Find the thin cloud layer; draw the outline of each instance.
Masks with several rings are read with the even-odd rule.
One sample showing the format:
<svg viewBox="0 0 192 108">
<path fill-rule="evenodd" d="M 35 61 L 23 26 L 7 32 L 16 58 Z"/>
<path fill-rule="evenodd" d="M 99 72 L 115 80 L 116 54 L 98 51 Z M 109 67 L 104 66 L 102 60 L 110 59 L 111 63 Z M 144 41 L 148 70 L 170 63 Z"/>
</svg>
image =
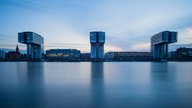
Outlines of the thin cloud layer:
<svg viewBox="0 0 192 108">
<path fill-rule="evenodd" d="M 97 30 L 106 32 L 106 47 L 105 51 L 150 51 L 150 37 L 154 34 L 165 30 L 178 31 L 179 37 L 179 44 L 189 44 L 192 42 L 188 40 L 192 37 L 191 27 L 192 25 L 192 8 L 190 5 L 192 2 L 191 0 L 146 0 L 136 0 L 132 1 L 124 0 L 99 0 L 95 1 L 85 0 L 40 0 L 42 1 L 36 0 L 21 0 L 17 1 L 13 0 L 0 0 L 0 25 L 0 34 L 15 34 L 14 37 L 17 37 L 17 32 L 26 31 L 33 31 L 45 37 L 45 48 L 48 49 L 53 48 L 57 48 L 50 45 L 49 43 L 63 43 L 65 47 L 59 47 L 62 48 L 77 48 L 84 52 L 89 52 L 90 47 L 89 44 L 89 32 Z M 10 37 L 6 35 L 0 35 L 1 42 L 4 37 Z M 5 39 L 4 43 L 8 43 Z M 86 46 L 81 44 L 88 44 Z M 14 43 L 17 44 L 17 41 Z"/>
</svg>

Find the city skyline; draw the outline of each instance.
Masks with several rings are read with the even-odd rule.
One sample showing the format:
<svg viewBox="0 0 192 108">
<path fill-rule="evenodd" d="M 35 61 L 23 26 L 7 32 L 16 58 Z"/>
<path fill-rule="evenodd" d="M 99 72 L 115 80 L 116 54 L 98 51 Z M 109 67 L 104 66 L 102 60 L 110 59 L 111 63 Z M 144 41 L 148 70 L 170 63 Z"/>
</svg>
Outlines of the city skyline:
<svg viewBox="0 0 192 108">
<path fill-rule="evenodd" d="M 84 0 L 81 2 L 76 0 L 72 1 L 68 0 L 63 1 L 61 0 L 53 1 L 45 0 L 39 1 L 35 0 L 31 1 L 25 0 L 16 1 L 12 0 L 0 0 L 0 18 L 1 16 L 0 25 L 0 48 L 10 48 L 14 49 L 17 43 L 21 49 L 26 48 L 22 44 L 18 44 L 17 37 L 18 32 L 28 31 L 32 31 L 37 33 L 41 35 L 45 38 L 45 50 L 54 48 L 58 48 L 62 49 L 65 48 L 78 49 L 84 52 L 90 52 L 89 36 L 89 32 L 94 31 L 102 31 L 106 32 L 106 37 L 105 52 L 112 51 L 150 51 L 150 37 L 156 33 L 167 30 L 174 31 L 178 31 L 178 40 L 177 45 L 175 44 L 171 45 L 171 47 L 179 47 L 179 45 L 186 45 L 192 46 L 192 22 L 190 21 L 192 17 L 192 8 L 190 5 L 192 1 L 188 0 L 179 1 L 179 0 L 158 1 L 154 1 L 150 0 L 144 1 L 137 0 L 137 1 L 116 0 L 104 1 L 99 0 L 97 1 L 92 1 Z"/>
</svg>

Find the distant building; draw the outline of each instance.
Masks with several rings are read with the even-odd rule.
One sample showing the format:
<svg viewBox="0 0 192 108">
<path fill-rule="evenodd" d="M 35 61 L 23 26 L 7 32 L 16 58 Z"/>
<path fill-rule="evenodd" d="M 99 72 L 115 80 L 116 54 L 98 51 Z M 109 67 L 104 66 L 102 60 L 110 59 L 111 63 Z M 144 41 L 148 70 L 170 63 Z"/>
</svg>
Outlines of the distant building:
<svg viewBox="0 0 192 108">
<path fill-rule="evenodd" d="M 10 51 L 6 54 L 6 58 L 12 60 L 17 60 L 21 59 L 22 56 L 19 50 L 18 44 L 15 51 Z"/>
<path fill-rule="evenodd" d="M 105 53 L 105 58 L 108 60 L 115 60 L 119 61 L 134 60 L 147 60 L 151 59 L 151 53 L 149 52 L 107 52 L 109 53 Z"/>
<path fill-rule="evenodd" d="M 176 59 L 176 51 L 172 51 L 168 53 L 168 58 L 171 59 Z"/>
<path fill-rule="evenodd" d="M 151 39 L 151 53 L 153 57 L 153 58 L 157 59 L 166 60 L 168 55 L 168 44 L 172 43 L 177 42 L 177 32 L 176 32 L 165 31 L 161 32 L 152 36 Z"/>
<path fill-rule="evenodd" d="M 81 53 L 81 61 L 89 61 L 90 59 L 90 53 Z"/>
<path fill-rule="evenodd" d="M 99 61 L 103 59 L 104 59 L 104 50 L 105 36 L 105 32 L 99 31 L 93 31 L 95 32 L 90 32 L 90 37 L 91 51 L 90 58 L 94 61 Z"/>
<path fill-rule="evenodd" d="M 80 59 L 80 54 L 81 56 L 80 50 L 74 49 L 49 49 L 51 50 L 46 50 L 46 59 L 52 61 L 50 60 L 63 61 L 75 61 Z"/>
<path fill-rule="evenodd" d="M 4 59 L 5 57 L 5 52 L 2 50 L 0 50 L 0 59 Z"/>
<path fill-rule="evenodd" d="M 27 56 L 31 59 L 42 59 L 44 52 L 44 38 L 38 34 L 37 34 L 33 32 L 21 32 L 19 33 L 18 34 L 18 42 L 25 44 L 27 44 Z"/>
<path fill-rule="evenodd" d="M 178 48 L 175 53 L 176 58 L 179 60 L 185 60 L 189 59 L 192 60 L 192 48 Z"/>
</svg>

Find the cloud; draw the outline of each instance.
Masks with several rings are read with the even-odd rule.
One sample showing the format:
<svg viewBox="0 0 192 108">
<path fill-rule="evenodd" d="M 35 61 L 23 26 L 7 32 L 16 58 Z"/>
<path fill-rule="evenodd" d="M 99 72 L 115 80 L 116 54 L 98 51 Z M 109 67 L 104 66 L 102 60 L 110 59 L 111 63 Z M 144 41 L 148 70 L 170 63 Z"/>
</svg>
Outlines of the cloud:
<svg viewBox="0 0 192 108">
<path fill-rule="evenodd" d="M 191 36 L 192 38 L 192 28 L 188 28 L 188 30 L 187 28 L 189 36 Z"/>
<path fill-rule="evenodd" d="M 105 45 L 104 48 L 105 48 L 105 52 L 118 51 L 123 51 L 123 49 L 117 46 L 111 45 Z"/>
<path fill-rule="evenodd" d="M 170 1 L 150 1 L 150 0 L 138 2 L 139 1 L 133 2 L 135 1 L 117 1 L 113 0 L 111 1 L 105 2 L 100 5 L 94 12 L 94 16 L 92 20 L 92 25 L 97 25 L 96 27 L 105 30 L 109 37 L 106 41 L 111 44 L 121 48 L 121 49 L 126 50 L 132 50 L 133 46 L 139 46 L 136 44 L 141 43 L 149 43 L 150 41 L 150 37 L 154 34 L 165 30 L 176 31 L 182 28 L 184 28 L 190 25 L 191 23 L 190 18 L 191 20 L 192 16 L 188 13 L 191 13 L 189 8 L 186 8 L 186 6 L 185 2 L 178 1 L 174 1 L 174 3 Z M 116 41 L 110 41 L 113 39 L 109 39 L 109 38 L 113 38 L 115 37 Z M 187 39 L 183 39 L 184 42 Z"/>
<path fill-rule="evenodd" d="M 192 21 L 191 23 L 192 15 L 192 8 L 190 5 L 192 1 L 188 0 L 183 1 L 179 0 L 170 1 L 164 0 L 159 1 L 155 0 L 144 0 L 146 1 L 136 0 L 132 1 L 128 0 L 99 0 L 95 1 L 85 0 L 81 1 L 75 0 L 59 0 L 55 1 L 51 0 L 42 1 L 36 0 L 30 1 L 22 0 L 18 1 L 10 0 L 1 0 L 0 14 L 1 18 L 0 22 L 2 26 L 0 28 L 0 33 L 5 33 L 9 32 L 17 34 L 17 32 L 30 30 L 36 32 L 41 35 L 45 37 L 45 47 L 49 48 L 49 43 L 64 43 L 63 47 L 60 46 L 60 48 L 79 48 L 81 50 L 89 52 L 90 51 L 89 40 L 89 32 L 96 30 L 102 31 L 106 32 L 106 51 L 115 50 L 123 50 L 130 51 L 134 50 L 141 51 L 148 51 L 149 47 L 150 37 L 154 34 L 166 30 L 171 30 L 179 32 L 179 43 L 189 43 L 192 35 L 191 29 Z"/>
<path fill-rule="evenodd" d="M 139 43 L 141 44 L 136 44 L 131 46 L 131 50 L 134 51 L 148 51 L 149 53 L 150 49 L 150 43 Z"/>
<path fill-rule="evenodd" d="M 178 30 L 178 40 L 177 44 L 187 44 L 192 43 L 191 41 L 192 39 L 191 30 L 191 26 L 187 27 L 179 29 Z"/>
</svg>

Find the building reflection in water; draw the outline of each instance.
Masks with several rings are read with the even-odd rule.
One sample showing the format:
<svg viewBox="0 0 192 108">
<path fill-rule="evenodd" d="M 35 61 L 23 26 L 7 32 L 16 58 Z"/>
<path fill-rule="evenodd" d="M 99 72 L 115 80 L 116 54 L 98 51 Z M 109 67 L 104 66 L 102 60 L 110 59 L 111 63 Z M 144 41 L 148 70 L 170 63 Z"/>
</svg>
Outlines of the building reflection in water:
<svg viewBox="0 0 192 108">
<path fill-rule="evenodd" d="M 155 81 L 159 82 L 160 81 L 164 81 L 168 80 L 168 63 L 166 62 L 160 62 L 154 63 L 156 62 L 151 62 L 151 74 L 150 72 L 151 76 L 151 82 L 155 82 Z"/>
<path fill-rule="evenodd" d="M 104 79 L 104 63 L 102 62 L 92 62 L 91 65 L 91 86 L 92 100 L 92 104 L 93 106 L 91 107 L 96 108 L 104 107 L 105 101 L 105 94 Z"/>
<path fill-rule="evenodd" d="M 148 92 L 151 94 L 149 95 L 152 100 L 151 101 L 152 104 L 150 105 L 154 105 L 155 108 L 157 106 L 162 107 L 171 107 L 175 108 L 179 102 L 180 101 L 176 100 L 178 96 L 179 95 L 175 92 L 177 91 L 174 81 L 175 71 L 175 67 L 170 64 L 172 63 L 166 62 L 159 62 L 155 63 L 151 63 L 151 81 L 150 90 L 152 91 Z M 164 103 L 162 104 L 158 104 L 159 102 Z M 176 102 L 178 103 L 175 103 Z"/>
<path fill-rule="evenodd" d="M 28 84 L 32 87 L 36 88 L 36 87 L 40 88 L 38 87 L 43 87 L 44 80 L 43 76 L 44 78 L 44 63 L 42 62 L 28 62 L 27 66 L 28 72 L 27 70 L 28 74 L 27 73 L 28 80 Z"/>
<path fill-rule="evenodd" d="M 43 97 L 44 87 L 44 63 L 42 62 L 26 62 L 18 64 L 18 68 L 20 84 L 20 99 L 21 97 L 23 101 L 20 102 L 19 107 L 37 107 L 41 107 L 41 104 L 40 104 Z"/>
</svg>

